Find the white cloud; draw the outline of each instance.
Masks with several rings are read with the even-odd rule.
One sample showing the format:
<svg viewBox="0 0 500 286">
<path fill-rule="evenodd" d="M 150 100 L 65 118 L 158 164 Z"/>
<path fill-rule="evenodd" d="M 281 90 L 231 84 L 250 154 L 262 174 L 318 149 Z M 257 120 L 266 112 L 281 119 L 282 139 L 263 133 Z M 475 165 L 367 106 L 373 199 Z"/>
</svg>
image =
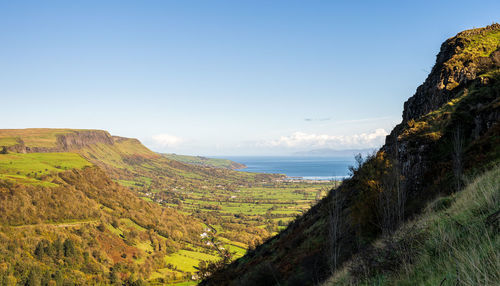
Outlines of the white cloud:
<svg viewBox="0 0 500 286">
<path fill-rule="evenodd" d="M 163 148 L 168 147 L 176 147 L 185 141 L 181 138 L 173 135 L 167 134 L 158 134 L 152 136 L 152 139 L 155 145 L 156 145 Z"/>
<path fill-rule="evenodd" d="M 383 144 L 386 136 L 389 133 L 383 129 L 377 129 L 371 132 L 352 135 L 338 135 L 316 134 L 310 134 L 302 132 L 296 132 L 288 136 L 282 136 L 278 139 L 268 141 L 258 144 L 262 147 L 283 147 L 295 149 L 324 148 L 338 149 L 361 148 L 370 148 L 377 147 Z"/>
</svg>

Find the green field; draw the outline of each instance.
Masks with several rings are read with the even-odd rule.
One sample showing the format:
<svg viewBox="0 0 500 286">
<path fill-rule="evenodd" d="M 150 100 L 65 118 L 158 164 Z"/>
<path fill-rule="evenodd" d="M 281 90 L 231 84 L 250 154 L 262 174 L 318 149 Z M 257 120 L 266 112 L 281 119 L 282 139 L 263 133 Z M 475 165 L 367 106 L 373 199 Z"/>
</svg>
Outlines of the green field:
<svg viewBox="0 0 500 286">
<path fill-rule="evenodd" d="M 210 227 L 216 230 L 216 233 L 210 232 L 221 244 L 226 249 L 233 254 L 233 259 L 242 257 L 249 247 L 254 247 L 269 237 L 276 234 L 298 215 L 306 211 L 314 203 L 326 195 L 327 191 L 339 182 L 327 182 L 313 181 L 293 182 L 280 179 L 271 181 L 257 182 L 252 184 L 227 186 L 227 184 L 214 186 L 204 185 L 193 187 L 178 187 L 173 191 L 169 189 L 165 190 L 151 190 L 145 193 L 144 199 L 158 203 L 168 207 L 174 208 L 183 213 L 194 216 L 209 223 L 205 225 L 205 231 Z M 197 272 L 198 265 L 203 261 L 212 261 L 220 259 L 213 246 L 204 246 L 200 238 L 200 245 L 190 245 L 164 257 L 164 261 L 169 266 L 150 276 L 152 280 L 168 273 L 169 275 L 182 274 L 186 277 Z M 128 222 L 122 221 L 124 225 Z"/>
<path fill-rule="evenodd" d="M 245 167 L 245 166 L 241 164 L 227 159 L 211 158 L 204 157 L 200 156 L 193 156 L 173 154 L 161 154 L 165 157 L 169 159 L 185 163 L 198 165 L 212 167 L 220 168 L 235 169 L 241 169 Z"/>
<path fill-rule="evenodd" d="M 48 186 L 55 185 L 49 182 L 41 180 L 43 176 L 72 169 L 80 169 L 87 166 L 91 166 L 93 165 L 79 155 L 74 153 L 34 153 L 24 154 L 14 153 L 12 154 L 0 154 L 0 176 L 5 179 L 13 180 L 21 183 L 30 184 L 35 184 Z"/>
</svg>

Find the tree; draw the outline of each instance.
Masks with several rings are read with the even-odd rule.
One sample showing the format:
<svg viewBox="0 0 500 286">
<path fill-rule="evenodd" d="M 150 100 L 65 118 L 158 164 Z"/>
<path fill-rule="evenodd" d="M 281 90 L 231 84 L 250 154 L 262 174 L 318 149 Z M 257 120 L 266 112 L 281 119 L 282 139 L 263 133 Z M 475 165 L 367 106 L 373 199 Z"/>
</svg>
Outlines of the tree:
<svg viewBox="0 0 500 286">
<path fill-rule="evenodd" d="M 74 244 L 74 242 L 70 239 L 69 238 L 65 240 L 63 244 L 64 254 L 65 257 L 68 257 L 72 258 L 76 256 L 76 250 Z"/>
<path fill-rule="evenodd" d="M 464 142 L 460 126 L 458 126 L 453 133 L 453 148 L 452 152 L 453 170 L 455 182 L 455 190 L 460 191 L 462 187 L 462 180 L 463 164 L 462 160 L 463 154 Z"/>
<path fill-rule="evenodd" d="M 404 221 L 404 217 L 406 201 L 406 190 L 401 182 L 402 180 L 401 170 L 399 160 L 399 150 L 397 137 L 393 139 L 392 149 L 389 154 L 384 160 L 387 160 L 386 168 L 381 176 L 381 186 L 378 201 L 378 210 L 379 224 L 383 234 L 387 234 L 393 231 Z"/>
<path fill-rule="evenodd" d="M 64 248 L 63 244 L 59 238 L 58 239 L 54 241 L 52 245 L 55 256 L 56 259 L 60 259 L 63 257 L 64 253 Z"/>
<path fill-rule="evenodd" d="M 27 278 L 26 285 L 29 286 L 40 286 L 41 284 L 41 276 L 39 268 L 33 267 L 30 271 Z"/>
<path fill-rule="evenodd" d="M 116 268 L 117 267 L 114 267 L 110 269 L 109 276 L 110 283 L 114 285 L 116 284 L 120 284 L 120 280 L 118 276 L 118 272 Z"/>
<path fill-rule="evenodd" d="M 37 245 L 34 252 L 35 256 L 40 260 L 43 258 L 44 252 L 44 245 L 43 241 L 39 241 Z"/>
<path fill-rule="evenodd" d="M 360 170 L 363 165 L 363 164 L 365 161 L 361 153 L 359 153 L 355 155 L 355 159 L 356 165 L 354 166 L 349 166 L 348 168 L 351 176 L 352 176 L 359 170 Z"/>
<path fill-rule="evenodd" d="M 58 270 L 54 275 L 54 280 L 57 286 L 62 286 L 64 283 L 64 278 L 62 273 L 61 270 Z"/>
<path fill-rule="evenodd" d="M 339 265 L 342 246 L 342 240 L 341 238 L 344 227 L 343 214 L 342 212 L 344 207 L 344 195 L 337 189 L 332 191 L 332 198 L 328 208 L 328 236 L 329 240 L 328 247 L 328 262 L 331 273 L 333 274 Z"/>
</svg>

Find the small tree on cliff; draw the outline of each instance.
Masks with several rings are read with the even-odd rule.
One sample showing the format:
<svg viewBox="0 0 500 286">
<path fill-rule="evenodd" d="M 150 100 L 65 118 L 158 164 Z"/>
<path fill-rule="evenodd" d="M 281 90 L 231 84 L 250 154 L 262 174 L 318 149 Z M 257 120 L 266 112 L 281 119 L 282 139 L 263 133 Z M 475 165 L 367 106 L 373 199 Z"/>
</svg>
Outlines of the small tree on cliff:
<svg viewBox="0 0 500 286">
<path fill-rule="evenodd" d="M 341 238 L 344 227 L 344 223 L 343 216 L 342 212 L 344 207 L 344 197 L 338 188 L 337 190 L 332 191 L 332 198 L 328 208 L 328 236 L 329 240 L 328 247 L 328 265 L 332 274 L 333 274 L 339 265 L 342 246 L 342 240 Z"/>
<path fill-rule="evenodd" d="M 460 126 L 457 126 L 453 133 L 452 143 L 453 143 L 452 157 L 453 165 L 453 169 L 455 185 L 455 190 L 460 191 L 462 187 L 462 180 L 463 164 L 462 160 L 463 154 L 464 142 Z"/>
</svg>

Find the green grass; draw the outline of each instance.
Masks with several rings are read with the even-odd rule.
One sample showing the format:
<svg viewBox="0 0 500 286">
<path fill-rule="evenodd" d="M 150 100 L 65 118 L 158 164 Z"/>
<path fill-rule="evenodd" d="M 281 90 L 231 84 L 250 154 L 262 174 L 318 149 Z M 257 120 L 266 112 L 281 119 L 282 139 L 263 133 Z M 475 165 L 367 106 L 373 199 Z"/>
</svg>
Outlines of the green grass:
<svg viewBox="0 0 500 286">
<path fill-rule="evenodd" d="M 488 57 L 494 51 L 498 48 L 498 44 L 500 41 L 500 31 L 496 30 L 496 31 L 487 32 L 483 34 L 476 35 L 472 37 L 470 43 L 464 48 L 463 53 L 470 54 L 481 57 Z"/>
<path fill-rule="evenodd" d="M 4 138 L 0 138 L 0 146 L 4 146 L 7 147 L 11 146 L 16 145 L 18 144 L 17 139 L 16 137 L 8 137 Z"/>
<path fill-rule="evenodd" d="M 108 230 L 109 230 L 114 234 L 118 236 L 123 235 L 123 231 L 118 228 L 113 227 L 111 224 L 107 224 L 105 225 Z"/>
<path fill-rule="evenodd" d="M 136 246 L 139 250 L 140 249 L 145 252 L 153 252 L 154 250 L 154 249 L 150 242 L 148 242 L 144 241 L 144 242 L 137 243 Z"/>
<path fill-rule="evenodd" d="M 48 175 L 52 173 L 56 173 L 72 169 L 80 169 L 87 166 L 91 166 L 93 165 L 79 155 L 74 153 L 32 153 L 26 154 L 16 153 L 0 154 L 0 178 L 23 184 L 38 185 L 50 187 L 56 186 L 58 185 L 49 181 L 42 180 L 44 175 Z"/>
<path fill-rule="evenodd" d="M 6 174 L 28 175 L 36 173 L 39 175 L 49 174 L 51 172 L 58 172 L 71 169 L 80 169 L 87 166 L 91 166 L 93 165 L 79 155 L 74 153 L 36 153 L 22 154 L 16 153 L 14 154 L 4 154 L 0 155 L 0 172 Z"/>
<path fill-rule="evenodd" d="M 141 183 L 137 181 L 127 180 L 116 180 L 116 182 L 117 182 L 123 186 L 128 187 L 133 187 L 137 185 L 135 184 Z"/>
<path fill-rule="evenodd" d="M 175 283 L 171 285 L 180 286 L 190 286 L 199 284 L 195 281 L 184 281 L 186 282 Z"/>
<path fill-rule="evenodd" d="M 204 253 L 192 251 L 184 250 L 179 250 L 179 251 L 171 255 L 164 257 L 164 261 L 171 264 L 179 270 L 183 272 L 191 272 L 193 273 L 197 271 L 194 267 L 198 265 L 200 261 L 207 260 L 215 260 L 219 259 L 215 256 Z"/>
<path fill-rule="evenodd" d="M 149 202 L 153 202 L 153 200 L 151 198 L 147 197 L 139 197 L 145 201 Z"/>
<path fill-rule="evenodd" d="M 176 154 L 161 154 L 165 157 L 169 159 L 185 163 L 198 165 L 205 166 L 220 168 L 235 169 L 236 166 L 239 170 L 245 166 L 243 165 L 227 159 L 210 158 L 199 156 L 178 155 Z"/>
<path fill-rule="evenodd" d="M 139 231 L 147 231 L 147 229 L 137 224 L 130 219 L 128 218 L 122 218 L 124 219 L 120 219 L 120 222 L 124 224 L 126 226 L 130 228 L 133 228 Z"/>
<path fill-rule="evenodd" d="M 225 244 L 224 246 L 230 253 L 234 253 L 234 258 L 236 259 L 241 257 L 245 255 L 246 251 L 246 248 L 239 247 L 232 244 Z"/>
<path fill-rule="evenodd" d="M 44 186 L 49 187 L 53 187 L 57 186 L 57 184 L 50 182 L 28 177 L 22 175 L 18 175 L 0 174 L 0 179 L 10 181 L 21 184 L 34 185 Z"/>
<path fill-rule="evenodd" d="M 488 57 L 491 53 L 497 49 L 500 42 L 500 30 L 491 30 L 479 34 L 469 35 L 465 32 L 458 36 L 467 39 L 466 44 L 462 52 L 458 54 L 448 61 L 446 65 L 450 67 L 459 67 L 463 66 L 463 62 L 469 59 L 474 59 L 480 57 Z"/>
<path fill-rule="evenodd" d="M 474 180 L 462 191 L 448 198 L 441 198 L 430 204 L 425 213 L 414 221 L 408 223 L 392 236 L 397 240 L 408 239 L 411 235 L 419 238 L 411 241 L 413 246 L 411 247 L 413 264 L 404 259 L 399 268 L 392 272 L 380 272 L 367 278 L 362 285 L 457 285 L 496 285 L 500 279 L 500 237 L 497 226 L 485 223 L 488 216 L 499 210 L 500 202 L 500 167 L 497 167 Z M 324 285 L 332 285 L 349 284 L 349 271 L 343 270 Z M 443 207 L 443 200 L 452 202 L 449 208 Z M 406 252 L 399 255 L 408 255 Z"/>
</svg>

